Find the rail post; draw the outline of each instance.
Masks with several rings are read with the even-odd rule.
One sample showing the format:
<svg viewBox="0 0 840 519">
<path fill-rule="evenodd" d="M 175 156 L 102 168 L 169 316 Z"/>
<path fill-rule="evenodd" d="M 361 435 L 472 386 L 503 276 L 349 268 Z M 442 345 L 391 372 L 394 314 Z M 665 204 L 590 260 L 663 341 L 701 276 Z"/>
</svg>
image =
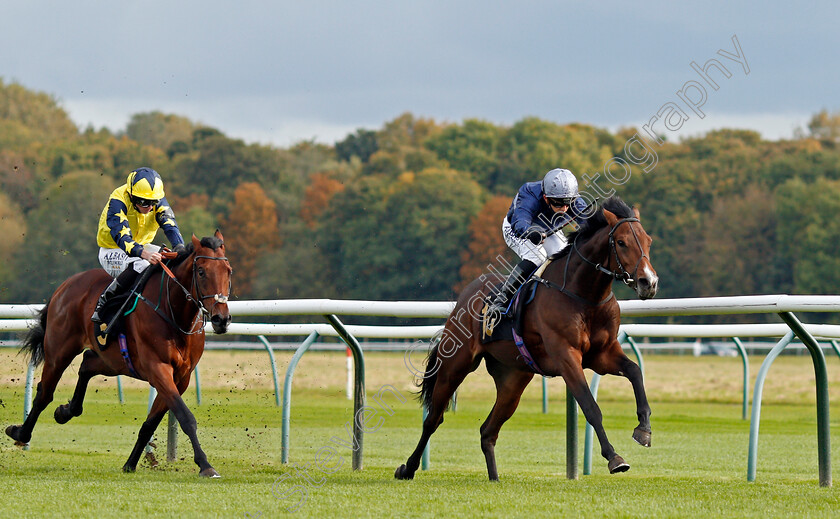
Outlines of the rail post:
<svg viewBox="0 0 840 519">
<path fill-rule="evenodd" d="M 747 481 L 755 481 L 758 441 L 758 437 L 760 422 L 761 403 L 762 399 L 764 382 L 770 367 L 772 363 L 781 352 L 792 340 L 794 336 L 794 331 L 789 331 L 771 350 L 765 358 L 758 372 L 753 393 L 753 398 L 752 411 L 750 425 L 750 432 L 748 452 L 748 464 Z"/>
<path fill-rule="evenodd" d="M 795 315 L 791 312 L 781 312 L 779 315 L 805 345 L 809 351 L 814 365 L 816 384 L 817 419 L 819 474 L 820 486 L 828 487 L 832 485 L 830 457 L 830 431 L 828 385 L 827 371 L 825 358 L 821 348 L 814 338 L 804 327 Z"/>
<path fill-rule="evenodd" d="M 743 385 L 742 408 L 742 419 L 747 420 L 749 395 L 748 389 L 749 377 L 749 369 L 748 358 L 746 350 L 742 343 L 738 337 L 731 337 L 736 346 L 742 359 L 743 371 Z"/>
<path fill-rule="evenodd" d="M 357 450 L 353 450 L 352 465 L 353 470 L 361 470 L 363 459 L 363 430 L 360 418 L 362 410 L 365 404 L 365 376 L 364 357 L 361 347 L 358 342 L 346 329 L 341 321 L 335 315 L 329 314 L 324 316 L 330 323 L 342 339 L 350 348 L 353 354 L 355 364 L 354 381 L 354 402 L 353 425 L 354 436 L 358 446 Z"/>
<path fill-rule="evenodd" d="M 32 392 L 34 380 L 34 373 L 36 368 L 33 360 L 30 360 L 27 371 L 24 398 L 23 418 L 25 422 L 32 408 Z M 23 446 L 23 450 L 29 450 L 29 443 Z"/>
<path fill-rule="evenodd" d="M 264 335 L 259 335 L 258 338 L 264 345 L 269 356 L 272 371 L 274 386 L 276 407 L 280 407 L 281 403 L 280 400 L 280 396 L 278 376 L 276 366 L 275 358 L 273 354 L 273 349 L 268 341 Z"/>
<path fill-rule="evenodd" d="M 289 437 L 291 398 L 292 381 L 296 367 L 300 359 L 303 355 L 317 339 L 319 335 L 317 332 L 312 332 L 297 349 L 289 363 L 285 376 L 283 392 L 283 402 L 281 414 L 281 463 L 285 464 L 288 463 L 289 449 Z"/>
<path fill-rule="evenodd" d="M 566 397 L 566 435 L 567 479 L 578 479 L 577 460 L 578 441 L 577 426 L 578 420 L 577 407 L 577 403 L 570 389 L 567 386 Z"/>
</svg>

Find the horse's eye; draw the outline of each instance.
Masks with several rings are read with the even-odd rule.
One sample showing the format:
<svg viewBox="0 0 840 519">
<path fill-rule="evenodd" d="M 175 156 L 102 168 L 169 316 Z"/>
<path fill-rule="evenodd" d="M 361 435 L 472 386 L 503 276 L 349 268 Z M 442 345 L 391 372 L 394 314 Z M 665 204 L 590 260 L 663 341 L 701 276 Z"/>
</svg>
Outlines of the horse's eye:
<svg viewBox="0 0 840 519">
<path fill-rule="evenodd" d="M 205 272 L 203 268 L 199 267 L 197 269 L 197 273 L 199 277 L 205 277 Z"/>
<path fill-rule="evenodd" d="M 623 248 L 627 246 L 623 240 L 618 240 L 617 243 L 617 245 Z"/>
</svg>

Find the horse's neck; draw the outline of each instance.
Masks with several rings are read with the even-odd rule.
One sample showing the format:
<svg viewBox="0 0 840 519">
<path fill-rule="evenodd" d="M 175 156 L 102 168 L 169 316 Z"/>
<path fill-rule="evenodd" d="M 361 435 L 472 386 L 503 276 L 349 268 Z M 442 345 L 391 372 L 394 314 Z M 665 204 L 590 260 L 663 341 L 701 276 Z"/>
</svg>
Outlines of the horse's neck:
<svg viewBox="0 0 840 519">
<path fill-rule="evenodd" d="M 169 296 L 169 302 L 172 311 L 181 326 L 189 326 L 195 319 L 199 307 L 194 303 L 188 300 L 185 291 L 170 281 Z M 188 257 L 172 271 L 176 279 L 190 294 L 190 297 L 195 298 L 195 294 L 191 293 L 193 289 L 192 279 L 193 269 L 191 258 Z M 168 276 L 164 271 L 161 275 Z"/>
<path fill-rule="evenodd" d="M 568 255 L 552 262 L 546 270 L 544 277 L 576 295 L 592 302 L 600 302 L 609 295 L 613 278 L 597 269 L 592 265 L 583 260 L 581 255 L 593 263 L 599 264 L 606 269 L 610 269 L 609 249 L 606 236 L 602 236 L 603 230 L 581 245 L 576 245 L 580 254 L 572 248 Z"/>
</svg>

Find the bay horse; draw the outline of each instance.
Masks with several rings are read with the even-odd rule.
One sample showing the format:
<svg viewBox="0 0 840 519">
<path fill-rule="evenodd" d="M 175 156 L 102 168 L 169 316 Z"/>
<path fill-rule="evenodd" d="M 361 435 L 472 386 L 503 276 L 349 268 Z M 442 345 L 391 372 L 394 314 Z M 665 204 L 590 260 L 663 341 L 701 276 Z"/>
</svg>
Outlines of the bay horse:
<svg viewBox="0 0 840 519">
<path fill-rule="evenodd" d="M 468 374 L 475 370 L 483 359 L 490 375 L 494 378 L 497 395 L 491 412 L 480 428 L 481 444 L 490 481 L 499 480 L 495 457 L 495 446 L 501 426 L 514 414 L 524 390 L 536 372 L 549 376 L 561 376 L 596 433 L 610 473 L 625 472 L 629 466 L 609 442 L 602 424 L 602 414 L 586 382 L 583 369 L 588 368 L 601 375 L 609 374 L 627 377 L 633 386 L 639 423 L 632 436 L 641 445 L 649 447 L 651 442 L 650 413 L 640 368 L 624 354 L 617 338 L 620 321 L 619 305 L 612 292 L 612 281 L 623 280 L 642 300 L 654 297 L 659 280 L 648 256 L 652 240 L 641 225 L 638 210 L 629 208 L 619 197 L 610 197 L 568 238 L 568 245 L 554 256 L 542 274 L 533 300 L 524 312 L 522 337 L 527 348 L 523 355 L 511 340 L 482 344 L 482 309 L 488 294 L 503 279 L 498 276 L 481 276 L 464 289 L 428 357 L 419 396 L 427 412 L 419 442 L 405 463 L 395 470 L 395 479 L 413 479 L 429 438 L 443 422 L 443 416 L 452 395 Z"/>
<path fill-rule="evenodd" d="M 74 358 L 84 352 L 74 393 L 70 402 L 56 408 L 54 418 L 61 425 L 82 413 L 84 397 L 89 380 L 96 375 L 123 375 L 150 382 L 158 393 L 139 432 L 137 441 L 123 468 L 123 472 L 134 472 L 141 455 L 167 410 L 171 410 L 193 446 L 195 462 L 199 467 L 201 477 L 220 477 L 210 464 L 198 441 L 195 417 L 180 397 L 189 385 L 191 374 L 203 353 L 205 344 L 204 323 L 208 316 L 215 333 L 225 333 L 231 320 L 227 300 L 230 293 L 232 269 L 226 257 L 223 235 L 217 230 L 213 236 L 199 240 L 193 234 L 190 245 L 168 264 L 174 278 L 154 266 L 142 295 L 148 304 L 137 303 L 135 310 L 123 319 L 127 358 L 111 334 L 104 349 L 100 348 L 90 317 L 100 295 L 112 279 L 104 269 L 89 270 L 70 277 L 59 286 L 39 313 L 36 325 L 26 334 L 21 351 L 29 353 L 35 365 L 45 364 L 31 411 L 22 425 L 10 425 L 5 432 L 20 445 L 27 444 L 40 414 L 51 402 L 59 379 Z M 208 299 L 212 300 L 209 311 L 206 305 Z"/>
</svg>

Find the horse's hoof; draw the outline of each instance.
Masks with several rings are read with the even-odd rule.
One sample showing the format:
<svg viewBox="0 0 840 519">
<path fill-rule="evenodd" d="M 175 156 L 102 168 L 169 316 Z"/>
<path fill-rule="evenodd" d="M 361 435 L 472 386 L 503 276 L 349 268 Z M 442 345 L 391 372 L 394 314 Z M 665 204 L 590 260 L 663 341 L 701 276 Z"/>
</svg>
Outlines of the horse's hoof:
<svg viewBox="0 0 840 519">
<path fill-rule="evenodd" d="M 54 415 L 55 421 L 59 424 L 64 424 L 68 422 L 72 417 L 72 413 L 70 413 L 68 409 L 69 405 L 63 405 L 56 408 Z"/>
<path fill-rule="evenodd" d="M 126 464 L 122 467 L 122 471 L 125 473 L 134 473 L 136 469 L 137 468 L 129 465 L 130 464 Z"/>
<path fill-rule="evenodd" d="M 15 446 L 26 446 L 31 438 L 31 434 L 26 438 L 23 437 L 20 432 L 22 428 L 22 425 L 10 425 L 5 429 L 5 433 L 11 438 L 15 440 Z"/>
<path fill-rule="evenodd" d="M 632 437 L 637 443 L 645 447 L 651 447 L 651 431 L 645 431 L 639 427 L 635 427 Z"/>
<path fill-rule="evenodd" d="M 630 465 L 620 456 L 617 455 L 611 459 L 608 464 L 609 472 L 612 474 L 629 471 Z"/>
<path fill-rule="evenodd" d="M 200 476 L 202 477 L 213 478 L 219 478 L 221 477 L 217 471 L 214 468 L 210 467 L 206 469 L 205 469 L 200 472 Z"/>
<path fill-rule="evenodd" d="M 413 479 L 414 475 L 413 473 L 409 474 L 407 472 L 406 465 L 404 464 L 397 468 L 394 475 L 396 479 L 403 480 L 409 480 Z"/>
</svg>

